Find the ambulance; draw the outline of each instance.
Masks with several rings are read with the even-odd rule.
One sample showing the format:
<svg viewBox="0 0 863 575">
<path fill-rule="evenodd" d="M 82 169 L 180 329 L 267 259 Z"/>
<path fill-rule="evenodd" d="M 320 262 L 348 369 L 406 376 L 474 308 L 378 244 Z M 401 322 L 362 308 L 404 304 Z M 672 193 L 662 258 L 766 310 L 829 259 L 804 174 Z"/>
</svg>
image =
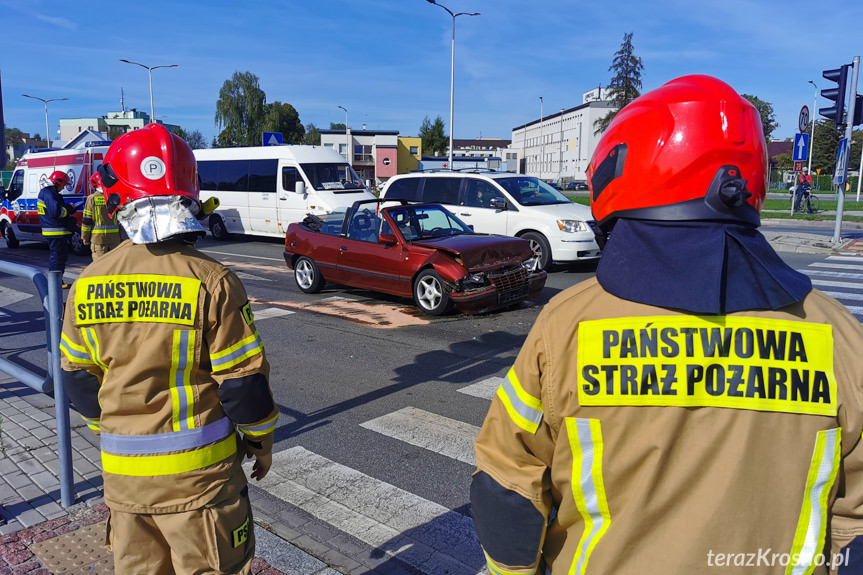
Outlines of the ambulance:
<svg viewBox="0 0 863 575">
<path fill-rule="evenodd" d="M 108 147 L 107 142 L 92 142 L 80 149 L 34 151 L 26 154 L 18 161 L 7 189 L 3 191 L 0 207 L 0 233 L 9 248 L 18 248 L 21 241 L 48 241 L 42 234 L 37 209 L 38 194 L 48 183 L 48 176 L 56 170 L 65 172 L 69 178 L 69 183 L 61 192 L 66 203 L 77 208 L 74 217 L 80 228 L 83 203 L 91 191 L 89 179 L 101 164 Z M 87 255 L 90 249 L 82 243 L 79 231 L 70 236 L 71 251 L 77 255 Z"/>
</svg>

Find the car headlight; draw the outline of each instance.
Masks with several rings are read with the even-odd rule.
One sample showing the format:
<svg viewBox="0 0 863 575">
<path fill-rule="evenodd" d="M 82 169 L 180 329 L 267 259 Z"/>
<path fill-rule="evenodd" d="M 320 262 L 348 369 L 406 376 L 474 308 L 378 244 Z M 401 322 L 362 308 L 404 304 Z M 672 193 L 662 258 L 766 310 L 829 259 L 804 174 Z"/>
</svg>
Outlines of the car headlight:
<svg viewBox="0 0 863 575">
<path fill-rule="evenodd" d="M 479 284 L 485 284 L 486 276 L 485 272 L 478 272 L 476 273 L 470 273 L 467 278 L 468 282 Z"/>
<path fill-rule="evenodd" d="M 570 233 L 581 232 L 589 231 L 590 229 L 586 222 L 579 220 L 556 220 L 560 230 L 566 232 Z"/>
<path fill-rule="evenodd" d="M 523 261 L 521 265 L 526 271 L 531 272 L 537 271 L 539 268 L 539 258 L 534 257 Z"/>
</svg>

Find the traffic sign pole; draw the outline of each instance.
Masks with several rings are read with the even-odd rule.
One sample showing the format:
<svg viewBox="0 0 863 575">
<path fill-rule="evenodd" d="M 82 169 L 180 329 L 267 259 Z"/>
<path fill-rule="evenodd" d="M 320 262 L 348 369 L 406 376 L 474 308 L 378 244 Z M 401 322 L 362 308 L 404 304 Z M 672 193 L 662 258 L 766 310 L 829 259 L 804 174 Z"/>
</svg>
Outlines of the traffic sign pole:
<svg viewBox="0 0 863 575">
<path fill-rule="evenodd" d="M 856 93 L 859 73 L 860 61 L 860 56 L 855 56 L 853 60 L 851 80 L 851 96 L 848 103 L 848 108 L 845 137 L 849 147 L 852 140 L 853 130 L 853 121 L 855 109 Z M 837 187 L 838 202 L 834 235 L 832 239 L 832 243 L 837 244 L 841 239 L 841 226 L 844 207 L 845 192 L 844 187 L 844 183 L 847 178 L 847 167 L 848 163 L 846 160 L 841 176 L 842 184 Z M 840 118 L 843 111 L 839 110 Z"/>
</svg>

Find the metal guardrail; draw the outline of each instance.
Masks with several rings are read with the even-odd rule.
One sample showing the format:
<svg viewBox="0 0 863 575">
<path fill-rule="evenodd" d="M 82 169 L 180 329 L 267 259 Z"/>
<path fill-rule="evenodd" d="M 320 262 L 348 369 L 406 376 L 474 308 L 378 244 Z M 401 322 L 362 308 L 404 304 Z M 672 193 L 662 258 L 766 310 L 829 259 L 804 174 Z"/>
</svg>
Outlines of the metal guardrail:
<svg viewBox="0 0 863 575">
<path fill-rule="evenodd" d="M 39 392 L 49 394 L 53 391 L 55 406 L 61 497 L 61 503 L 64 508 L 71 506 L 75 499 L 71 458 L 71 435 L 68 397 L 65 392 L 63 371 L 60 366 L 60 351 L 61 323 L 63 304 L 60 272 L 48 272 L 48 278 L 39 268 L 0 260 L 0 272 L 32 280 L 37 290 L 45 313 L 46 337 L 46 347 L 48 358 L 48 373 L 46 377 L 26 369 L 0 356 L 0 372 L 6 373 Z"/>
</svg>

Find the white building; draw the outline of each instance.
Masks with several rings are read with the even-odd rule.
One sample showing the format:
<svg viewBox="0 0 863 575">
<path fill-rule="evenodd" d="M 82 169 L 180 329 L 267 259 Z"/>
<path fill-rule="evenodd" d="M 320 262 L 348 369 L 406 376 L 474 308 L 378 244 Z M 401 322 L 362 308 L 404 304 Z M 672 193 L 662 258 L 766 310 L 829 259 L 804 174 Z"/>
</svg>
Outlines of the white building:
<svg viewBox="0 0 863 575">
<path fill-rule="evenodd" d="M 81 133 L 88 130 L 108 134 L 113 130 L 124 133 L 141 128 L 150 123 L 151 119 L 148 113 L 134 109 L 126 111 L 109 112 L 98 118 L 76 118 L 60 119 L 60 140 L 71 140 Z M 164 125 L 169 131 L 174 131 L 178 126 L 157 120 L 157 123 Z"/>
<path fill-rule="evenodd" d="M 518 150 L 519 162 L 519 172 L 538 177 L 543 180 L 564 183 L 575 181 L 586 181 L 586 169 L 600 136 L 596 134 L 595 122 L 604 117 L 612 110 L 613 105 L 608 99 L 607 89 L 596 88 L 583 94 L 582 103 L 578 106 L 553 113 L 513 129 L 512 134 L 512 148 Z"/>
</svg>

